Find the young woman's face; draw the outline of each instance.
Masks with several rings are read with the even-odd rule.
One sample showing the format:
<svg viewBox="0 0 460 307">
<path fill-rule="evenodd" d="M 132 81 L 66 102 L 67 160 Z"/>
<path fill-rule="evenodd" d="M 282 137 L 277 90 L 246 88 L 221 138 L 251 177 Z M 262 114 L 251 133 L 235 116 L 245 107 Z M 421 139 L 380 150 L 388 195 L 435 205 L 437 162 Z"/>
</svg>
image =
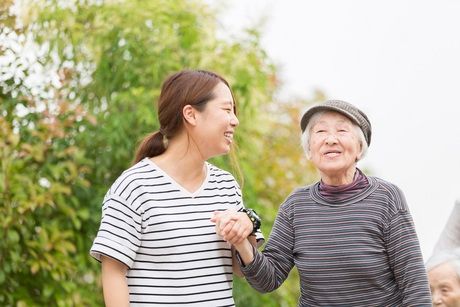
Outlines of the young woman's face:
<svg viewBox="0 0 460 307">
<path fill-rule="evenodd" d="M 360 154 L 361 150 L 360 142 L 353 124 L 348 118 L 336 112 L 326 112 L 320 116 L 315 124 L 311 127 L 309 153 L 310 159 L 320 172 L 322 177 L 333 179 L 332 181 L 343 177 L 350 172 L 354 170 L 356 161 Z"/>
<path fill-rule="evenodd" d="M 201 153 L 205 159 L 228 153 L 230 151 L 233 140 L 235 128 L 238 126 L 239 122 L 234 112 L 234 103 L 232 95 L 229 88 L 223 83 L 219 82 L 213 90 L 214 95 L 214 99 L 208 101 L 203 111 L 197 113 L 197 127 L 196 131 L 198 135 L 195 141 L 198 142 Z"/>
</svg>

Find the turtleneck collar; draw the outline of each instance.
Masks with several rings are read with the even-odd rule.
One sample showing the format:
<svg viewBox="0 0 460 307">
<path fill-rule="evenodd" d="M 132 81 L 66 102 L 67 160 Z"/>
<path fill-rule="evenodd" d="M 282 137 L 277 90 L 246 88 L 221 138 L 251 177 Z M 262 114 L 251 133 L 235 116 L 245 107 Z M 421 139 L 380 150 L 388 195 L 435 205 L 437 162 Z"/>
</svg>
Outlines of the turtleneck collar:
<svg viewBox="0 0 460 307">
<path fill-rule="evenodd" d="M 369 186 L 369 182 L 366 176 L 357 168 L 355 173 L 354 178 L 352 183 L 338 186 L 335 186 L 326 184 L 321 180 L 318 188 L 320 195 L 328 201 L 333 202 L 342 201 L 347 199 L 361 192 Z"/>
</svg>

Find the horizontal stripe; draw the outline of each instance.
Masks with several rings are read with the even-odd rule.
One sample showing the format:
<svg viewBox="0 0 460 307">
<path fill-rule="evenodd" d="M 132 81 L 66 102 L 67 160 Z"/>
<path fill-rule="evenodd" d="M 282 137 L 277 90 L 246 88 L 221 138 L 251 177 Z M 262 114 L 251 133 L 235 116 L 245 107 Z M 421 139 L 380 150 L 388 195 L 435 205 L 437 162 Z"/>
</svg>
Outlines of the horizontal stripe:
<svg viewBox="0 0 460 307">
<path fill-rule="evenodd" d="M 129 264 L 127 276 L 131 305 L 185 305 L 234 306 L 232 295 L 232 257 L 230 247 L 224 240 L 215 233 L 215 225 L 209 221 L 214 211 L 223 211 L 229 209 L 238 209 L 242 207 L 241 190 L 232 175 L 210 164 L 207 164 L 207 177 L 200 190 L 194 194 L 188 193 L 148 159 L 144 159 L 123 173 L 114 183 L 105 196 L 102 209 L 103 213 L 99 230 L 90 254 L 96 257 L 103 254 Z"/>
<path fill-rule="evenodd" d="M 431 297 L 419 244 L 413 223 L 403 194 L 396 186 L 377 178 L 369 177 L 369 186 L 358 193 L 330 204 L 319 192 L 317 184 L 295 190 L 280 207 L 269 239 L 262 253 L 255 252 L 255 260 L 249 265 L 242 268 L 248 282 L 259 291 L 264 292 L 272 291 L 280 286 L 295 265 L 298 269 L 301 282 L 300 306 L 431 306 Z"/>
</svg>

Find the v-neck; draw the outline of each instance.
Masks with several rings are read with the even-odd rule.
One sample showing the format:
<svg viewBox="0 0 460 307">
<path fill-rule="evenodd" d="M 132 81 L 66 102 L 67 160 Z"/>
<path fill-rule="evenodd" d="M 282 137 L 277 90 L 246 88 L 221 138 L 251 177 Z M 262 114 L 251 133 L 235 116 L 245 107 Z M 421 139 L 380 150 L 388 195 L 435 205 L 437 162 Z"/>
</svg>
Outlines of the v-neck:
<svg viewBox="0 0 460 307">
<path fill-rule="evenodd" d="M 176 186 L 181 192 L 190 197 L 193 198 L 200 194 L 208 182 L 209 181 L 210 171 L 209 164 L 205 161 L 206 175 L 200 186 L 196 190 L 192 192 L 187 189 L 180 184 L 172 177 L 154 162 L 149 158 L 148 157 L 144 159 L 146 159 L 147 163 L 151 164 L 158 172 L 171 182 L 171 184 Z"/>
</svg>

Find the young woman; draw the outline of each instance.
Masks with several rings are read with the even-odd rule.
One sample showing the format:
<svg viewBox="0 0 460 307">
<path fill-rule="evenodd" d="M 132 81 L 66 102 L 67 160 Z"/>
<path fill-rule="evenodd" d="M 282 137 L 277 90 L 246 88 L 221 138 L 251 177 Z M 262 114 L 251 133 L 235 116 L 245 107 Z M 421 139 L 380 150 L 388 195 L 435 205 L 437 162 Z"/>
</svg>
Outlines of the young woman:
<svg viewBox="0 0 460 307">
<path fill-rule="evenodd" d="M 216 234 L 211 218 L 213 212 L 227 210 L 242 211 L 243 207 L 240 188 L 232 175 L 206 162 L 209 158 L 228 153 L 232 147 L 234 132 L 239 123 L 235 113 L 235 103 L 228 83 L 217 74 L 207 71 L 193 71 L 185 70 L 170 76 L 163 84 L 158 104 L 158 114 L 160 129 L 146 138 L 139 147 L 135 160 L 136 164 L 124 172 L 111 187 L 104 198 L 100 228 L 89 253 L 102 262 L 102 282 L 106 306 L 139 306 L 143 305 L 192 306 L 234 306 L 232 295 L 232 266 L 234 259 L 230 246 Z M 250 220 L 245 210 L 236 214 L 237 218 L 232 218 L 233 231 L 231 235 L 234 242 L 241 242 L 253 233 L 257 225 Z"/>
</svg>

